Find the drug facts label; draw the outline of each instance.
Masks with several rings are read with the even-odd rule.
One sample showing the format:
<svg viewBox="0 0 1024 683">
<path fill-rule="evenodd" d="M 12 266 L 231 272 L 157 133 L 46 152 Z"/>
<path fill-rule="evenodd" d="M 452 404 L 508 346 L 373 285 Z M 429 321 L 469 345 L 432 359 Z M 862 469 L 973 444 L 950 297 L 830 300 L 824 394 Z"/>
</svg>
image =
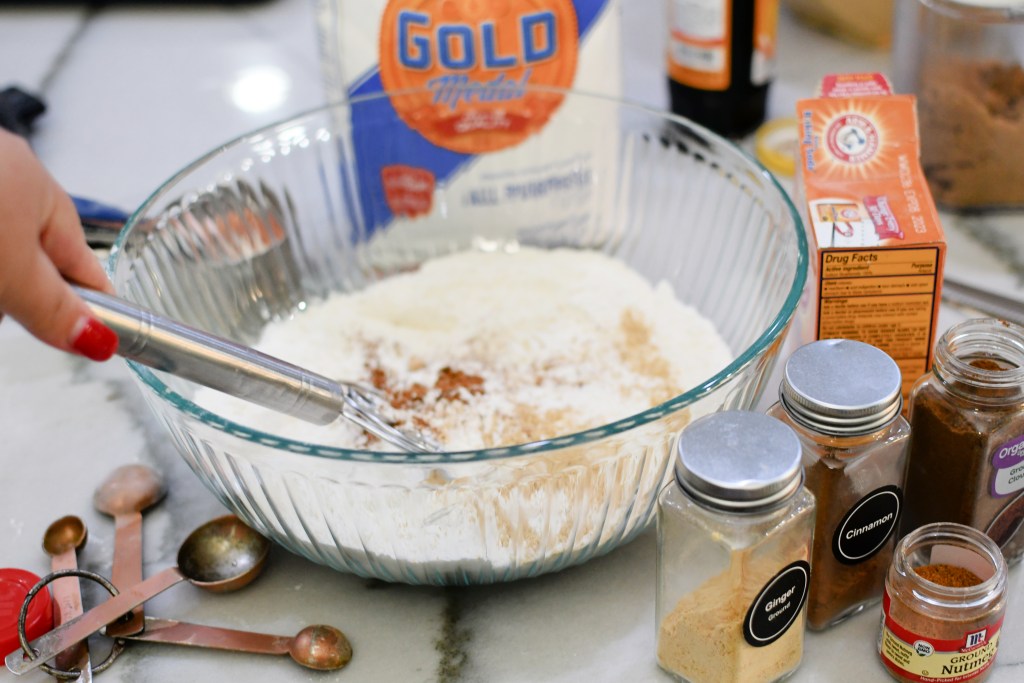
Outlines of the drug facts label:
<svg viewBox="0 0 1024 683">
<path fill-rule="evenodd" d="M 820 252 L 820 269 L 818 325 L 817 339 L 843 338 L 859 340 L 876 346 L 887 352 L 899 365 L 904 381 L 904 390 L 926 371 L 931 347 L 940 254 L 938 248 L 921 248 L 862 250 L 830 250 Z"/>
</svg>

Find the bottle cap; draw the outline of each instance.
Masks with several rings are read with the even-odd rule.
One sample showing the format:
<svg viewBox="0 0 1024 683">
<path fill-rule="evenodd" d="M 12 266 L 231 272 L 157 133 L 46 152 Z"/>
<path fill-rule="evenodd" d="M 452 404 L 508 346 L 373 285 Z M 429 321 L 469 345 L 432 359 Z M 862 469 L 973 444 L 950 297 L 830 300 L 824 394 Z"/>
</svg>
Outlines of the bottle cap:
<svg viewBox="0 0 1024 683">
<path fill-rule="evenodd" d="M 705 416 L 691 423 L 680 435 L 676 444 L 676 479 L 685 491 L 696 500 L 715 508 L 739 511 L 753 511 L 775 506 L 792 496 L 802 485 L 801 445 L 794 431 L 782 422 L 761 413 L 741 411 L 722 411 Z"/>
<path fill-rule="evenodd" d="M 0 656 L 5 656 L 21 647 L 18 636 L 18 618 L 28 592 L 42 579 L 32 573 L 21 569 L 11 568 L 0 568 Z M 49 590 L 43 589 L 34 596 L 27 613 L 25 628 L 27 637 L 30 642 L 53 628 L 53 611 Z"/>
<path fill-rule="evenodd" d="M 768 121 L 761 125 L 757 130 L 754 137 L 755 156 L 764 166 L 774 173 L 787 177 L 791 177 L 795 174 L 796 156 L 799 141 L 798 121 L 794 118 L 782 118 Z"/>
<path fill-rule="evenodd" d="M 872 433 L 895 420 L 902 409 L 902 379 L 899 367 L 889 355 L 870 344 L 846 339 L 830 339 L 810 343 L 796 350 L 787 361 L 780 389 L 780 401 L 795 422 L 814 431 L 835 436 L 852 436 Z"/>
</svg>

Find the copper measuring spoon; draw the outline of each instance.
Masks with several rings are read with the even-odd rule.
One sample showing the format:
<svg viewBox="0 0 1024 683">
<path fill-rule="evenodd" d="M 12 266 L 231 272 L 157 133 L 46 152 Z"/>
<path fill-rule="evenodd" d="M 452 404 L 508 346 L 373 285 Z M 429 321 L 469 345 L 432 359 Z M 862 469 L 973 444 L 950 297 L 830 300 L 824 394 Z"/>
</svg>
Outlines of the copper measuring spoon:
<svg viewBox="0 0 1024 683">
<path fill-rule="evenodd" d="M 287 655 L 298 664 L 314 670 L 334 670 L 342 668 L 352 659 L 352 648 L 346 636 L 338 629 L 328 625 L 312 625 L 304 628 L 292 637 L 280 636 L 193 624 L 146 616 L 144 632 L 123 637 L 127 640 L 179 645 L 256 654 Z"/>
<path fill-rule="evenodd" d="M 176 566 L 167 568 L 137 584 L 124 588 L 120 593 L 65 624 L 58 626 L 29 644 L 29 648 L 36 653 L 35 659 L 27 659 L 20 648 L 5 657 L 6 666 L 13 674 L 20 675 L 36 668 L 60 652 L 98 632 L 107 625 L 114 622 L 151 598 L 184 580 L 212 592 L 226 592 L 244 587 L 257 577 L 264 566 L 271 543 L 232 514 L 209 521 L 200 526 L 187 537 L 179 549 Z"/>
<path fill-rule="evenodd" d="M 93 498 L 94 508 L 114 518 L 115 526 L 113 561 L 111 579 L 114 585 L 120 589 L 138 584 L 143 580 L 142 561 L 142 512 L 159 502 L 166 493 L 162 478 L 153 469 L 141 464 L 133 464 L 118 467 L 106 478 L 95 491 Z M 144 624 L 144 611 L 141 605 L 133 613 L 129 620 L 111 625 L 107 634 L 114 637 L 141 632 Z"/>
<path fill-rule="evenodd" d="M 70 569 L 78 569 L 77 551 L 85 545 L 88 535 L 87 527 L 82 519 L 73 515 L 69 515 L 52 522 L 44 533 L 42 545 L 46 553 L 51 556 L 51 571 L 55 572 Z M 54 625 L 58 626 L 72 620 L 83 613 L 83 606 L 80 585 L 77 577 L 66 577 L 54 581 L 51 587 L 54 609 Z M 83 641 L 59 653 L 56 658 L 56 668 L 66 671 L 77 670 L 81 672 L 76 680 L 82 683 L 92 682 L 92 669 L 87 643 Z"/>
</svg>

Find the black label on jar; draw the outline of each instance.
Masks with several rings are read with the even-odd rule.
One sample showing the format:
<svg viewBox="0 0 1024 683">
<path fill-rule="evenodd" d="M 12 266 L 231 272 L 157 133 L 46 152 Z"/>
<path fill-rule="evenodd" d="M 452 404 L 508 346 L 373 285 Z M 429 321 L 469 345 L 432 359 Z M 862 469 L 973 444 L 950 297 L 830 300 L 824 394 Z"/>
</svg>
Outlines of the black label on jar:
<svg viewBox="0 0 1024 683">
<path fill-rule="evenodd" d="M 787 566 L 775 575 L 762 589 L 746 613 L 743 630 L 746 642 L 755 648 L 769 645 L 779 639 L 795 621 L 806 599 L 809 585 L 810 565 L 807 561 L 799 560 Z"/>
<path fill-rule="evenodd" d="M 888 541 L 897 527 L 902 509 L 902 492 L 899 486 L 891 485 L 876 489 L 859 500 L 846 514 L 833 533 L 832 548 L 835 558 L 842 564 L 853 565 L 867 560 L 876 554 Z"/>
</svg>

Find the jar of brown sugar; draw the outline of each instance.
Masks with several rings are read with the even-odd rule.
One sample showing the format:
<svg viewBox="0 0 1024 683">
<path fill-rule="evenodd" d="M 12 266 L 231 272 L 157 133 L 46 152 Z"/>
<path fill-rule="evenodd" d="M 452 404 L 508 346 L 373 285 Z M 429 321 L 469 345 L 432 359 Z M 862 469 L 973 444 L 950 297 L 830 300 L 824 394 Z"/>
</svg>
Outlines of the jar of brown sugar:
<svg viewBox="0 0 1024 683">
<path fill-rule="evenodd" d="M 1024 552 L 1024 428 L 1024 327 L 994 319 L 973 319 L 951 327 L 937 343 L 932 371 L 918 380 L 911 393 L 909 412 L 911 431 L 902 533 L 935 522 L 957 522 L 986 532 L 1001 549 L 1008 564 L 1018 562 Z"/>
<path fill-rule="evenodd" d="M 802 443 L 805 484 L 818 501 L 812 558 L 812 573 L 807 608 L 807 626 L 815 631 L 831 627 L 881 599 L 885 577 L 890 563 L 903 502 L 903 487 L 910 427 L 902 416 L 901 373 L 895 361 L 884 351 L 857 340 L 833 339 L 813 342 L 794 351 L 785 364 L 779 400 L 767 413 L 792 427 Z"/>
<path fill-rule="evenodd" d="M 1024 208 L 1024 49 L 1024 3 L 1020 0 L 911 0 L 896 3 L 893 46 L 894 84 L 897 91 L 917 95 L 922 165 L 936 204 L 949 209 L 971 211 L 998 208 Z"/>
<path fill-rule="evenodd" d="M 897 544 L 886 580 L 882 623 L 878 644 L 881 661 L 894 678 L 905 683 L 914 683 L 924 680 L 938 682 L 981 682 L 988 677 L 995 659 L 1006 602 L 1007 568 L 999 549 L 991 539 L 975 529 L 958 524 L 938 523 L 924 526 L 907 535 Z"/>
</svg>

